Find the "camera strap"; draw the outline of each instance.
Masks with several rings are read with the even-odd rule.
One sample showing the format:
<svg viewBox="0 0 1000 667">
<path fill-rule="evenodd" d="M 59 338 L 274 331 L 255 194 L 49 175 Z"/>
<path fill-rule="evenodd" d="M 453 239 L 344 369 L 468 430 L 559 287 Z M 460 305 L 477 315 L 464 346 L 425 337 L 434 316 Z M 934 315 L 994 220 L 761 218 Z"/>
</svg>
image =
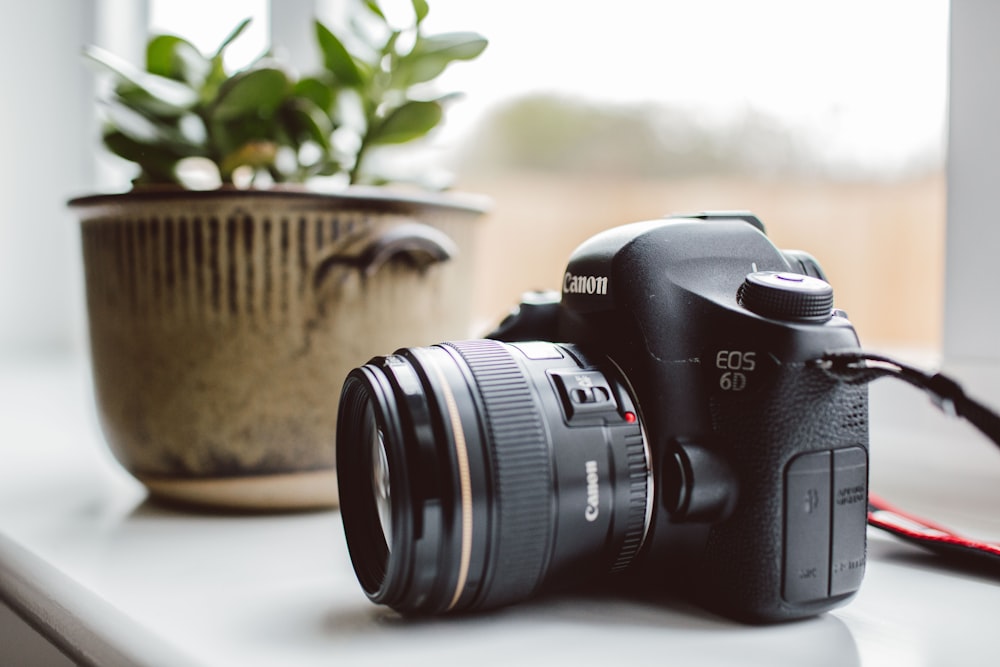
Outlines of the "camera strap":
<svg viewBox="0 0 1000 667">
<path fill-rule="evenodd" d="M 852 384 L 866 384 L 882 377 L 897 378 L 927 392 L 934 403 L 948 415 L 966 419 L 1000 448 L 1000 415 L 967 395 L 958 383 L 941 373 L 930 373 L 887 357 L 858 350 L 832 351 L 810 363 L 840 381 Z M 948 528 L 911 514 L 891 505 L 873 494 L 869 494 L 868 523 L 909 542 L 919 545 L 947 558 L 967 564 L 1000 567 L 1000 543 L 987 542 L 959 534 Z"/>
</svg>

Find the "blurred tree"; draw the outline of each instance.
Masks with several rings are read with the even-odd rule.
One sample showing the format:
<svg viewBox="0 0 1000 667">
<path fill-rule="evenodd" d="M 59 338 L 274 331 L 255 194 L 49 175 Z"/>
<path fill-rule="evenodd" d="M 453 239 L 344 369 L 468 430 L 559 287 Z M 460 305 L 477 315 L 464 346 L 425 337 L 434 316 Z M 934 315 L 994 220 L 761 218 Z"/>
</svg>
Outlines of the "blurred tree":
<svg viewBox="0 0 1000 667">
<path fill-rule="evenodd" d="M 524 169 L 631 178 L 678 178 L 713 174 L 771 176 L 814 174 L 824 170 L 822 160 L 800 131 L 760 112 L 748 111 L 731 121 L 709 121 L 690 112 L 656 104 L 613 105 L 592 103 L 578 99 L 541 94 L 519 98 L 495 110 L 479 125 L 462 153 L 463 168 L 496 171 Z"/>
</svg>

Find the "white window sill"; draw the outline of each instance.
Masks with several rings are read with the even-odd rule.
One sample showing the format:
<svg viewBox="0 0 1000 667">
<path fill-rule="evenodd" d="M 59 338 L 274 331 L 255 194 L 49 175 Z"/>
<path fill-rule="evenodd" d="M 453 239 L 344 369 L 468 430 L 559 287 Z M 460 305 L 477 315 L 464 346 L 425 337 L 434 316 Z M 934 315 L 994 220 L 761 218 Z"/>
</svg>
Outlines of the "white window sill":
<svg viewBox="0 0 1000 667">
<path fill-rule="evenodd" d="M 857 598 L 842 609 L 800 623 L 757 628 L 730 623 L 679 602 L 662 605 L 622 599 L 547 599 L 476 617 L 408 623 L 368 602 L 354 578 L 336 511 L 261 517 L 177 513 L 145 502 L 144 492 L 111 461 L 91 414 L 88 377 L 82 363 L 54 362 L 0 367 L 0 441 L 3 447 L 0 488 L 0 599 L 15 610 L 35 609 L 31 622 L 51 642 L 75 658 L 103 664 L 309 665 L 348 664 L 575 664 L 827 664 L 831 665 L 992 664 L 1000 586 L 978 573 L 941 568 L 922 551 L 870 532 L 867 577 Z M 893 502 L 984 538 L 1000 539 L 1000 453 L 971 429 L 938 416 L 919 392 L 881 380 L 872 389 L 872 489 Z M 981 389 L 995 368 L 970 383 Z M 13 654 L 10 646 L 0 645 L 0 663 Z M 981 398 L 1000 404 L 995 393 Z"/>
</svg>

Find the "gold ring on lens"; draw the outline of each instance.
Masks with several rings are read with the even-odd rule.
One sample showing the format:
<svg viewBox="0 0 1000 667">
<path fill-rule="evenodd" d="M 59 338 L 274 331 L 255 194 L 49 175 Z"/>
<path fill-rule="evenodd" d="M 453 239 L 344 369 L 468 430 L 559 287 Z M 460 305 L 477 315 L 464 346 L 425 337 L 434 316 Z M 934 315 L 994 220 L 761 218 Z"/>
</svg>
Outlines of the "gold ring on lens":
<svg viewBox="0 0 1000 667">
<path fill-rule="evenodd" d="M 467 445 L 457 404 L 446 378 L 438 365 L 432 364 L 433 369 L 443 393 L 453 435 L 458 468 L 461 499 L 461 548 L 458 578 L 452 599 L 447 609 L 449 611 L 455 607 L 464 591 L 468 576 L 471 558 L 472 544 L 473 510 L 470 472 Z"/>
</svg>

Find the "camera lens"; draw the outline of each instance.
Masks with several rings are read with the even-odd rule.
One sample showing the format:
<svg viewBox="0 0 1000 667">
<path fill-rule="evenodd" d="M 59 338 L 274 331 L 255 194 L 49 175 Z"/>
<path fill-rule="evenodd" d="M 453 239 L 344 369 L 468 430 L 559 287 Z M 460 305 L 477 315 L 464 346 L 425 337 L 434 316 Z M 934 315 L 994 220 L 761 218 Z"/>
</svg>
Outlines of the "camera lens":
<svg viewBox="0 0 1000 667">
<path fill-rule="evenodd" d="M 522 600 L 544 588 L 570 585 L 629 567 L 641 547 L 650 523 L 652 487 L 648 452 L 633 399 L 621 374 L 609 363 L 594 365 L 574 346 L 540 342 L 514 343 L 480 340 L 404 349 L 351 371 L 342 390 L 337 436 L 337 463 L 341 510 L 351 560 L 368 598 L 406 613 L 436 613 L 490 608 Z"/>
</svg>

